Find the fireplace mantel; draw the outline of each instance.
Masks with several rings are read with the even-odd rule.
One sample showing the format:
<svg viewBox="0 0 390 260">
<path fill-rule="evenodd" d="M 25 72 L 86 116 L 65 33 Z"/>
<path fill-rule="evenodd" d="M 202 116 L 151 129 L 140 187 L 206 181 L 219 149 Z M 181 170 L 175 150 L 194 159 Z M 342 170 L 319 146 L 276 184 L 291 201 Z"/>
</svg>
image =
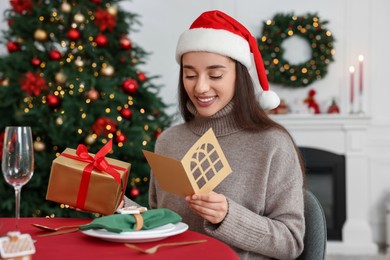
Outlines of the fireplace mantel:
<svg viewBox="0 0 390 260">
<path fill-rule="evenodd" d="M 270 117 L 285 127 L 291 134 L 298 146 L 314 148 L 326 150 L 335 153 L 345 155 L 346 161 L 346 212 L 347 218 L 342 230 L 342 241 L 328 241 L 327 250 L 329 254 L 347 254 L 352 252 L 356 254 L 376 254 L 378 251 L 378 245 L 373 241 L 372 228 L 369 223 L 369 160 L 366 146 L 367 130 L 371 123 L 371 117 L 364 115 L 323 114 L 315 115 L 287 114 L 289 115 L 273 115 Z"/>
</svg>

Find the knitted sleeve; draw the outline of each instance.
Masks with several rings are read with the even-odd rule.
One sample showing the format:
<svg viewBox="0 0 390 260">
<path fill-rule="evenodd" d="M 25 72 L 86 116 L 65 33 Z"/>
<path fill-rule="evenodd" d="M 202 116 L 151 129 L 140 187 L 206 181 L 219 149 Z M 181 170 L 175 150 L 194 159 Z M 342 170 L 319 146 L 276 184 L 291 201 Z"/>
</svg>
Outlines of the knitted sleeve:
<svg viewBox="0 0 390 260">
<path fill-rule="evenodd" d="M 305 230 L 304 213 L 303 178 L 298 158 L 292 145 L 287 145 L 291 150 L 285 148 L 277 149 L 273 152 L 270 164 L 268 180 L 266 187 L 267 191 L 265 200 L 266 204 L 263 214 L 258 214 L 246 208 L 237 202 L 228 198 L 229 207 L 227 216 L 221 224 L 216 226 L 205 221 L 206 232 L 215 237 L 234 247 L 236 251 L 243 253 L 247 252 L 251 255 L 257 254 L 278 259 L 293 259 L 299 256 L 303 249 L 303 239 Z"/>
</svg>

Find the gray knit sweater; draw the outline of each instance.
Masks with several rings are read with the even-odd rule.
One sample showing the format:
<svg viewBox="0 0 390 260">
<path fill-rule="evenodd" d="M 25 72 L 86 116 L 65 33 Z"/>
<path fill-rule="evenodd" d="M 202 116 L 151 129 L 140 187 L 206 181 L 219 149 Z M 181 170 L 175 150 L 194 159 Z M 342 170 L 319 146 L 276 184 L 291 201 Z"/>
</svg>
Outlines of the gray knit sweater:
<svg viewBox="0 0 390 260">
<path fill-rule="evenodd" d="M 191 211 L 183 198 L 166 192 L 160 188 L 155 178 L 151 177 L 149 196 L 149 208 L 169 208 L 182 216 L 183 222 L 188 224 L 190 229 L 202 233 L 209 235 L 224 242 L 234 249 L 241 259 L 293 259 L 300 255 L 303 248 L 303 239 L 305 230 L 304 213 L 303 178 L 298 158 L 295 152 L 293 144 L 288 134 L 276 129 L 259 132 L 252 132 L 246 131 L 236 124 L 232 115 L 232 104 L 228 104 L 226 107 L 210 118 L 195 117 L 193 121 L 171 127 L 161 134 L 156 143 L 155 152 L 176 159 L 181 160 L 190 147 L 210 128 L 212 128 L 232 169 L 232 173 L 217 186 L 213 191 L 225 195 L 228 201 L 228 214 L 220 225 L 214 225 L 206 221 Z"/>
</svg>

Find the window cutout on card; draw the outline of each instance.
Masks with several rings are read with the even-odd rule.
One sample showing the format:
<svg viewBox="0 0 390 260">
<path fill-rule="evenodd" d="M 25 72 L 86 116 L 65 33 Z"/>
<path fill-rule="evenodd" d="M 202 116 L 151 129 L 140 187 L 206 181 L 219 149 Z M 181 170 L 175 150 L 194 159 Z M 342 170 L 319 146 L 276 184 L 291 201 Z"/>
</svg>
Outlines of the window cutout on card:
<svg viewBox="0 0 390 260">
<path fill-rule="evenodd" d="M 191 169 L 192 175 L 196 181 L 199 188 L 201 188 L 209 181 L 215 176 L 217 175 L 219 171 L 223 168 L 223 164 L 222 164 L 218 153 L 213 145 L 209 143 L 204 143 L 199 146 L 191 157 Z"/>
</svg>

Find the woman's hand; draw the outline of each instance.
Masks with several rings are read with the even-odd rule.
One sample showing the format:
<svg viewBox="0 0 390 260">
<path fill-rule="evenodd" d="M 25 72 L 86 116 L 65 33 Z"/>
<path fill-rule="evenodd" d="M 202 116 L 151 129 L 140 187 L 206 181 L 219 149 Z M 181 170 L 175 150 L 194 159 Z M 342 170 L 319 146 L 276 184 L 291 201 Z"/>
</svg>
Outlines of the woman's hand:
<svg viewBox="0 0 390 260">
<path fill-rule="evenodd" d="M 205 219 L 213 224 L 217 224 L 223 221 L 226 215 L 227 215 L 228 207 L 227 199 L 224 195 L 213 192 L 206 194 L 195 194 L 191 196 L 186 196 L 185 200 L 193 211 Z"/>
</svg>

